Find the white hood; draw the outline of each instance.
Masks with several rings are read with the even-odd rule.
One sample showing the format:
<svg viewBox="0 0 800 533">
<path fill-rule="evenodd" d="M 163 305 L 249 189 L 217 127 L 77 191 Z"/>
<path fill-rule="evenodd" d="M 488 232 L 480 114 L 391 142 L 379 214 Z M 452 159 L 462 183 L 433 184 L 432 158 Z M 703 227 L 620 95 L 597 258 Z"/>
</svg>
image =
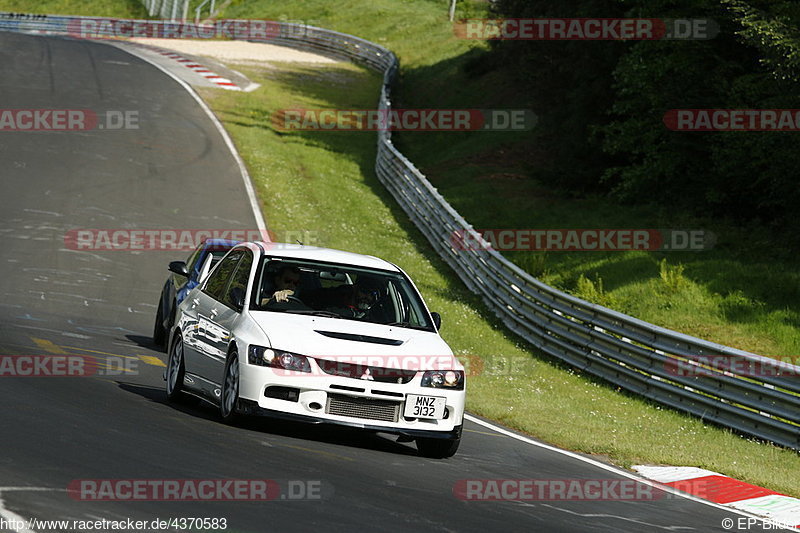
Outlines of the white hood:
<svg viewBox="0 0 800 533">
<path fill-rule="evenodd" d="M 390 326 L 352 320 L 283 313 L 253 311 L 251 315 L 267 336 L 272 348 L 285 350 L 317 358 L 361 364 L 367 356 L 373 365 L 395 367 L 399 363 L 404 368 L 424 370 L 449 368 L 455 370 L 463 369 L 446 342 L 436 333 L 395 326 Z M 359 340 L 343 338 L 350 336 L 361 336 Z M 381 359 L 386 361 L 386 365 L 378 364 Z M 387 343 L 395 340 L 396 346 Z"/>
</svg>

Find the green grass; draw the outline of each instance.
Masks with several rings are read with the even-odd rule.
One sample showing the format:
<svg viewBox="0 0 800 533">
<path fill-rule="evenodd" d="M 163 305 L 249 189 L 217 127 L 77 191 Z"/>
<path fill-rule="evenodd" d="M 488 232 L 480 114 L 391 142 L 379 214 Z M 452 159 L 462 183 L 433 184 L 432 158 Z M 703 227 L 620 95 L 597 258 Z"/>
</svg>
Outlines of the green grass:
<svg viewBox="0 0 800 533">
<path fill-rule="evenodd" d="M 319 245 L 376 255 L 397 263 L 413 277 L 431 309 L 441 312 L 444 321 L 442 335 L 464 361 L 478 374 L 468 379 L 468 410 L 569 449 L 602 455 L 623 466 L 641 463 L 701 466 L 788 494 L 800 495 L 800 456 L 794 452 L 749 440 L 621 392 L 537 354 L 502 327 L 438 257 L 374 175 L 375 136 L 371 133 L 319 132 L 277 132 L 270 125 L 270 114 L 282 108 L 362 108 L 373 104 L 381 81 L 377 75 L 346 64 L 327 67 L 284 65 L 278 70 L 241 67 L 242 72 L 263 86 L 252 93 L 233 93 L 210 89 L 201 92 L 224 123 L 247 164 L 260 197 L 268 224 L 279 236 L 288 231 L 309 232 Z M 603 293 L 607 288 L 594 286 L 595 292 Z"/>
<path fill-rule="evenodd" d="M 714 250 L 693 253 L 657 252 L 507 253 L 507 257 L 541 280 L 566 291 L 654 323 L 712 341 L 769 356 L 798 360 L 800 349 L 800 281 L 795 254 L 762 228 L 740 229 L 729 221 L 684 216 L 664 206 L 660 208 L 617 205 L 605 198 L 575 198 L 539 185 L 537 175 L 559 165 L 536 147 L 536 140 L 547 132 L 535 131 L 528 133 L 445 133 L 395 134 L 394 143 L 414 162 L 457 210 L 477 228 L 526 228 L 543 229 L 590 228 L 707 229 L 720 238 Z M 265 0 L 235 0 L 222 16 L 300 20 L 363 37 L 382 44 L 396 52 L 404 68 L 394 99 L 396 107 L 430 107 L 485 108 L 533 107 L 537 113 L 546 113 L 515 88 L 510 74 L 478 60 L 486 50 L 485 44 L 455 38 L 447 18 L 447 3 L 430 0 L 377 0 L 367 4 L 354 0 L 332 3 L 322 0 L 288 3 Z M 683 265 L 680 287 L 670 288 L 661 277 L 661 263 L 665 258 L 669 266 Z M 458 18 L 486 16 L 486 3 L 459 2 Z M 583 279 L 603 284 L 604 292 L 593 300 Z"/>
<path fill-rule="evenodd" d="M 148 18 L 146 10 L 142 3 L 138 0 L 0 0 L 0 11 L 24 13 L 49 14 L 125 18 Z"/>
<path fill-rule="evenodd" d="M 402 62 L 412 65 L 434 65 L 443 58 L 457 56 L 467 48 L 480 45 L 456 38 L 448 21 L 449 3 L 436 0 L 371 0 L 367 2 L 356 0 L 305 0 L 301 2 L 280 2 L 273 0 L 233 0 L 232 4 L 220 14 L 220 18 L 246 18 L 302 21 L 309 25 L 319 26 L 355 35 L 385 46 L 402 58 Z M 486 16 L 487 4 L 470 0 L 458 1 L 457 17 L 475 17 Z"/>
</svg>

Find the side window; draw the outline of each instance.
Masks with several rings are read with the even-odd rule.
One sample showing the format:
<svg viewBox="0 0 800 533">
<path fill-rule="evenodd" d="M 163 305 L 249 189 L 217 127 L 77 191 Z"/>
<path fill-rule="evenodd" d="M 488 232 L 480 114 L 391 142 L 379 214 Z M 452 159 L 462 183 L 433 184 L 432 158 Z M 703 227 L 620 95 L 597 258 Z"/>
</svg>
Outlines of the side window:
<svg viewBox="0 0 800 533">
<path fill-rule="evenodd" d="M 241 310 L 245 300 L 247 285 L 249 278 L 253 261 L 252 254 L 248 252 L 244 252 L 244 257 L 239 263 L 228 287 L 221 301 L 226 305 L 237 310 Z"/>
<path fill-rule="evenodd" d="M 230 254 L 218 265 L 209 277 L 205 286 L 203 292 L 215 299 L 221 301 L 223 292 L 237 265 L 244 252 L 237 251 Z"/>
<path fill-rule="evenodd" d="M 200 247 L 199 247 L 193 252 L 192 252 L 188 259 L 186 261 L 186 265 L 189 270 L 191 270 L 194 263 L 200 255 L 200 251 L 204 248 Z"/>
<path fill-rule="evenodd" d="M 199 269 L 199 265 L 195 265 L 199 258 L 202 250 L 202 246 L 196 249 L 190 256 L 186 261 L 187 269 L 191 274 L 193 270 Z"/>
</svg>

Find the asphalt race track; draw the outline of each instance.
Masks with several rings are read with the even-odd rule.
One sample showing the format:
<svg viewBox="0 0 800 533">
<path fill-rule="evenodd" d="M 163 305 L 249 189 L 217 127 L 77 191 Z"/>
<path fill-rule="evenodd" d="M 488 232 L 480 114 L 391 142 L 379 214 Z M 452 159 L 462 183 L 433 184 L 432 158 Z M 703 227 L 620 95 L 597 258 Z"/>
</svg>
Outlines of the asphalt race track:
<svg viewBox="0 0 800 533">
<path fill-rule="evenodd" d="M 254 229 L 256 225 L 238 166 L 211 120 L 184 88 L 155 67 L 115 47 L 101 43 L 0 32 L 0 91 L 3 108 L 47 109 L 136 110 L 139 129 L 44 132 L 0 132 L 0 165 L 2 169 L 0 285 L 0 352 L 5 355 L 64 354 L 90 356 L 103 367 L 127 360 L 129 371 L 84 377 L 0 377 L 0 517 L 9 518 L 148 520 L 187 517 L 227 518 L 227 531 L 620 531 L 723 531 L 722 518 L 738 519 L 740 515 L 683 498 L 666 497 L 651 501 L 463 501 L 453 496 L 454 485 L 464 479 L 627 479 L 620 475 L 498 433 L 468 421 L 459 453 L 448 461 L 419 458 L 413 443 L 397 443 L 390 437 L 257 419 L 236 428 L 221 424 L 211 405 L 167 405 L 162 380 L 164 354 L 150 344 L 156 302 L 171 259 L 185 259 L 189 252 L 73 250 L 64 245 L 67 231 L 84 228 Z M 85 479 L 270 479 L 280 484 L 283 497 L 272 501 L 80 501 L 66 492 L 71 481 Z M 287 496 L 301 492 L 317 486 L 319 496 L 293 501 Z"/>
</svg>

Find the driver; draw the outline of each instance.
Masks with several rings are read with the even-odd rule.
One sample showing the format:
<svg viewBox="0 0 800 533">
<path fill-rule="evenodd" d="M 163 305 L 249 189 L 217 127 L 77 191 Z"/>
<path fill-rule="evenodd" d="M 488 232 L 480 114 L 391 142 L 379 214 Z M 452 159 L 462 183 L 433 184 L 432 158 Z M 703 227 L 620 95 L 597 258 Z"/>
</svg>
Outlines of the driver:
<svg viewBox="0 0 800 533">
<path fill-rule="evenodd" d="M 290 296 L 294 296 L 300 281 L 300 271 L 298 267 L 288 265 L 284 265 L 276 272 L 273 278 L 273 285 L 274 289 L 271 295 L 262 299 L 261 306 L 265 305 L 270 301 L 283 302 L 287 302 Z"/>
</svg>

